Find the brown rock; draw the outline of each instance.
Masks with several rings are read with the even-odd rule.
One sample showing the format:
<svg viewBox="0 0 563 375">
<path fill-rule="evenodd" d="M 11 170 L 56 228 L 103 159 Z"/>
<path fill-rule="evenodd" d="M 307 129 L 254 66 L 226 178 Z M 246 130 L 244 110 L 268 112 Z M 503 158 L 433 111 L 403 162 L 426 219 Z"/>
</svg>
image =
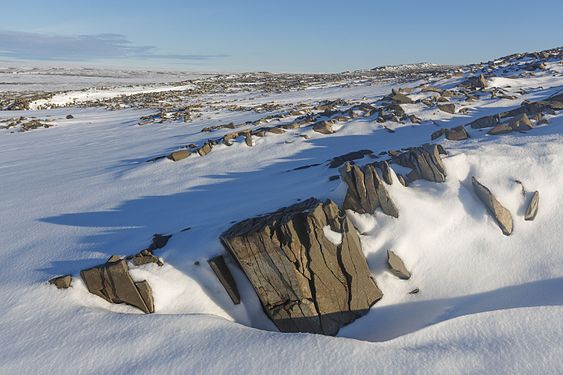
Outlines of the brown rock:
<svg viewBox="0 0 563 375">
<path fill-rule="evenodd" d="M 221 235 L 221 241 L 236 259 L 257 293 L 265 312 L 282 332 L 305 332 L 335 335 L 342 326 L 367 313 L 368 309 L 383 296 L 371 275 L 362 251 L 359 236 L 346 216 L 331 200 L 324 203 L 312 198 L 298 204 L 281 209 L 273 213 L 240 222 Z M 342 234 L 341 244 L 335 244 L 326 238 L 324 233 L 327 227 Z"/>
<path fill-rule="evenodd" d="M 186 158 L 190 156 L 191 153 L 189 151 L 185 150 L 181 150 L 173 152 L 167 158 L 173 161 L 178 161 Z"/>
<path fill-rule="evenodd" d="M 394 275 L 401 279 L 409 280 L 411 276 L 411 274 L 407 269 L 400 257 L 396 253 L 389 249 L 387 253 L 388 257 L 388 264 L 391 271 Z"/>
<path fill-rule="evenodd" d="M 207 142 L 203 144 L 197 151 L 200 156 L 204 156 L 208 154 L 212 149 L 212 144 L 209 142 Z"/>
<path fill-rule="evenodd" d="M 487 208 L 497 222 L 504 235 L 510 235 L 513 230 L 513 222 L 512 217 L 510 211 L 503 206 L 496 198 L 488 188 L 480 183 L 475 177 L 472 177 L 472 183 L 475 191 L 480 200 L 484 203 Z"/>
<path fill-rule="evenodd" d="M 510 120 L 508 124 L 513 130 L 520 131 L 526 131 L 532 129 L 532 125 L 531 122 L 525 112 L 523 114 L 516 116 L 512 119 Z"/>
<path fill-rule="evenodd" d="M 313 125 L 313 131 L 323 134 L 331 134 L 335 132 L 332 129 L 332 123 L 328 121 L 319 121 Z"/>
<path fill-rule="evenodd" d="M 512 127 L 509 126 L 504 124 L 499 124 L 489 131 L 487 134 L 492 135 L 497 135 L 509 133 L 513 131 Z"/>
<path fill-rule="evenodd" d="M 446 130 L 446 138 L 450 140 L 461 141 L 459 140 L 464 140 L 468 138 L 468 134 L 464 126 L 460 126 L 449 129 Z"/>
<path fill-rule="evenodd" d="M 51 285 L 55 285 L 58 289 L 66 289 L 70 287 L 71 285 L 72 280 L 72 276 L 70 275 L 63 275 L 65 276 L 60 276 L 50 279 L 49 282 Z"/>
<path fill-rule="evenodd" d="M 437 106 L 439 110 L 452 114 L 455 114 L 455 104 L 451 103 L 447 104 L 440 104 Z"/>
</svg>

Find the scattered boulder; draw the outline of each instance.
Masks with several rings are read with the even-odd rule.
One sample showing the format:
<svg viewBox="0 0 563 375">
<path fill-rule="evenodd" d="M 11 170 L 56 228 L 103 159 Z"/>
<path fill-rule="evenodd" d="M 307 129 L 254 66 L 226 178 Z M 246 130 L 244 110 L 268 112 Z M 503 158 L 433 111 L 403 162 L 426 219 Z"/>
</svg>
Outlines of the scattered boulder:
<svg viewBox="0 0 563 375">
<path fill-rule="evenodd" d="M 145 249 L 130 258 L 131 262 L 136 266 L 138 266 L 150 263 L 155 263 L 159 266 L 163 266 L 163 264 L 161 260 L 157 257 L 153 255 L 151 251 L 147 249 Z"/>
<path fill-rule="evenodd" d="M 168 242 L 172 235 L 153 234 L 152 242 L 149 248 L 150 251 L 157 249 L 163 248 Z"/>
<path fill-rule="evenodd" d="M 252 137 L 252 133 L 251 132 L 247 132 L 244 134 L 245 138 L 245 142 L 247 146 L 252 147 L 253 145 Z"/>
<path fill-rule="evenodd" d="M 74 119 L 74 116 L 71 114 L 70 114 L 66 116 L 66 119 Z"/>
<path fill-rule="evenodd" d="M 348 187 L 343 205 L 343 209 L 350 209 L 356 212 L 373 214 L 379 206 L 385 214 L 398 218 L 399 214 L 398 209 L 390 197 L 373 164 L 366 165 L 363 169 L 356 165 L 352 165 L 347 163 L 339 169 L 339 171 L 342 179 Z"/>
<path fill-rule="evenodd" d="M 350 152 L 346 154 L 335 157 L 331 160 L 329 164 L 329 168 L 337 168 L 339 167 L 346 162 L 355 160 L 360 159 L 367 155 L 373 154 L 373 151 L 369 150 L 358 150 L 360 151 L 356 151 Z"/>
<path fill-rule="evenodd" d="M 208 263 L 215 274 L 231 299 L 234 304 L 236 305 L 240 304 L 240 294 L 237 287 L 236 283 L 229 269 L 226 264 L 223 256 L 216 256 L 216 257 L 209 259 Z"/>
<path fill-rule="evenodd" d="M 485 205 L 497 222 L 503 234 L 508 235 L 512 234 L 513 230 L 513 222 L 512 217 L 510 211 L 503 206 L 496 198 L 488 188 L 480 183 L 475 177 L 472 177 L 472 182 L 474 190 L 479 198 Z"/>
<path fill-rule="evenodd" d="M 176 162 L 177 161 L 184 159 L 190 156 L 191 153 L 189 151 L 185 150 L 181 150 L 173 152 L 168 156 L 168 160 L 169 159 Z"/>
<path fill-rule="evenodd" d="M 152 293 L 150 287 L 146 281 L 138 282 L 134 282 L 128 272 L 128 266 L 126 260 L 118 260 L 120 261 L 106 263 L 80 272 L 81 277 L 90 293 L 94 294 L 112 303 L 125 303 L 135 307 L 146 313 L 150 313 L 154 312 L 154 304 L 152 298 Z"/>
<path fill-rule="evenodd" d="M 212 144 L 209 142 L 207 142 L 203 144 L 197 151 L 200 156 L 204 156 L 208 154 L 212 149 Z"/>
<path fill-rule="evenodd" d="M 49 282 L 51 285 L 55 285 L 58 289 L 66 289 L 70 287 L 72 282 L 72 276 L 70 275 L 63 275 L 65 276 L 60 276 L 50 279 Z"/>
<path fill-rule="evenodd" d="M 449 141 L 450 140 L 458 141 L 467 139 L 469 137 L 467 132 L 464 126 L 459 126 L 446 130 L 446 137 Z"/>
<path fill-rule="evenodd" d="M 396 93 L 392 93 L 388 98 L 393 102 L 399 104 L 409 104 L 413 103 L 412 99 L 405 95 L 399 92 L 394 92 Z"/>
<path fill-rule="evenodd" d="M 332 128 L 332 123 L 328 121 L 319 121 L 313 125 L 313 131 L 323 134 L 333 134 L 334 132 Z"/>
<path fill-rule="evenodd" d="M 525 219 L 526 221 L 530 221 L 534 220 L 536 216 L 538 211 L 539 201 L 539 193 L 540 192 L 536 191 L 532 194 L 532 196 L 529 203 L 525 213 Z"/>
<path fill-rule="evenodd" d="M 488 84 L 483 74 L 480 74 L 480 76 L 469 77 L 468 79 L 460 84 L 460 86 L 468 88 L 472 90 L 482 89 L 486 88 Z"/>
<path fill-rule="evenodd" d="M 384 180 L 388 185 L 392 185 L 393 181 L 392 177 L 391 168 L 387 162 L 388 161 L 384 161 L 378 164 L 382 172 L 382 175 Z"/>
<path fill-rule="evenodd" d="M 451 103 L 447 103 L 449 104 L 440 104 L 437 106 L 439 110 L 452 114 L 455 114 L 455 104 Z"/>
<path fill-rule="evenodd" d="M 493 115 L 491 116 L 487 116 L 479 118 L 473 121 L 469 124 L 471 128 L 478 129 L 490 127 L 494 127 L 500 123 L 500 116 L 498 115 Z"/>
<path fill-rule="evenodd" d="M 442 128 L 438 130 L 433 132 L 431 135 L 431 140 L 434 140 L 446 134 L 446 129 Z"/>
<path fill-rule="evenodd" d="M 396 253 L 391 250 L 387 250 L 388 260 L 388 265 L 392 273 L 396 276 L 401 279 L 407 280 L 411 277 L 411 273 L 407 269 L 402 260 Z"/>
<path fill-rule="evenodd" d="M 505 124 L 499 124 L 489 131 L 487 134 L 492 135 L 497 135 L 509 133 L 513 131 L 513 128 Z"/>
<path fill-rule="evenodd" d="M 418 178 L 422 178 L 429 181 L 440 182 L 444 182 L 447 175 L 445 167 L 440 156 L 440 145 L 432 145 L 428 144 L 420 147 L 416 147 L 402 153 L 393 159 L 393 161 L 402 166 L 412 169 L 412 171 L 408 176 L 410 182 Z"/>
<path fill-rule="evenodd" d="M 359 235 L 345 214 L 330 200 L 323 204 L 314 197 L 302 202 L 259 217 L 246 220 L 236 224 L 221 235 L 221 241 L 237 261 L 253 286 L 267 314 L 282 332 L 305 332 L 335 335 L 342 326 L 367 313 L 371 306 L 383 296 L 372 277 L 362 250 Z M 324 235 L 327 230 L 339 233 L 340 241 L 330 240 Z"/>
<path fill-rule="evenodd" d="M 526 131 L 532 129 L 532 124 L 525 112 L 523 114 L 516 116 L 512 119 L 510 120 L 508 124 L 513 130 L 518 131 Z"/>
</svg>

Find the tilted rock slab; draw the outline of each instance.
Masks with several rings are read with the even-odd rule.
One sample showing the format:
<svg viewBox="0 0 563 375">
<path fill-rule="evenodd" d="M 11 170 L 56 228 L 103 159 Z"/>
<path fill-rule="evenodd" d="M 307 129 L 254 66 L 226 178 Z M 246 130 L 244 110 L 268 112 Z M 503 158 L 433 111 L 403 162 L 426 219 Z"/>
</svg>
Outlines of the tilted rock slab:
<svg viewBox="0 0 563 375">
<path fill-rule="evenodd" d="M 98 296 L 106 300 L 111 303 L 124 303 L 136 307 L 146 313 L 150 313 L 154 312 L 154 303 L 150 286 L 147 281 L 134 282 L 128 272 L 128 266 L 125 260 L 112 257 L 109 261 L 105 264 L 81 271 L 80 274 L 89 292 Z"/>
<path fill-rule="evenodd" d="M 503 233 L 503 234 L 508 235 L 512 234 L 513 230 L 513 220 L 510 211 L 503 206 L 496 198 L 488 188 L 480 183 L 475 177 L 472 177 L 472 183 L 475 191 L 480 200 L 484 203 L 489 211 L 494 217 Z"/>
<path fill-rule="evenodd" d="M 362 250 L 359 235 L 345 214 L 330 200 L 323 203 L 313 197 L 295 205 L 281 209 L 273 213 L 239 222 L 221 235 L 221 241 L 237 261 L 253 286 L 266 313 L 282 332 L 305 332 L 335 335 L 342 326 L 367 313 L 370 307 L 383 296 L 371 275 Z M 340 244 L 335 244 L 325 237 L 326 228 L 342 234 Z"/>
<path fill-rule="evenodd" d="M 413 171 L 412 175 L 429 181 L 440 182 L 444 182 L 447 175 L 445 167 L 440 156 L 440 146 L 428 144 L 423 146 L 413 148 L 401 154 L 392 160 L 402 166 L 411 168 Z"/>
<path fill-rule="evenodd" d="M 388 257 L 388 264 L 391 271 L 394 275 L 401 279 L 407 280 L 411 278 L 411 273 L 407 269 L 402 260 L 396 253 L 389 249 L 387 253 Z"/>
<path fill-rule="evenodd" d="M 530 221 L 534 220 L 536 216 L 538 211 L 539 201 L 539 192 L 535 191 L 532 196 L 529 203 L 525 213 L 525 219 L 526 221 Z"/>
<path fill-rule="evenodd" d="M 346 183 L 348 187 L 343 206 L 344 209 L 349 209 L 362 214 L 365 213 L 373 214 L 379 206 L 385 214 L 396 218 L 400 215 L 398 209 L 392 200 L 373 164 L 366 165 L 363 169 L 358 166 L 347 163 L 339 169 L 342 180 Z"/>
</svg>

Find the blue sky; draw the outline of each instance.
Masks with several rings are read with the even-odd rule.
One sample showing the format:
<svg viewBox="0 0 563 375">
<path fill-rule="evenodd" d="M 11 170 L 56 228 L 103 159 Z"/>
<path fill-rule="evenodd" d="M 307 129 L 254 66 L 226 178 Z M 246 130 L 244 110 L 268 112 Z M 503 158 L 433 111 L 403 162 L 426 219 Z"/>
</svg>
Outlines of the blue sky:
<svg viewBox="0 0 563 375">
<path fill-rule="evenodd" d="M 356 1 L 295 1 L 291 0 L 275 1 L 194 1 L 120 0 L 73 1 L 17 0 L 3 3 L 0 30 L 0 60 L 68 62 L 86 65 L 103 65 L 206 71 L 256 71 L 333 72 L 393 64 L 428 62 L 457 64 L 483 61 L 516 52 L 539 50 L 563 45 L 563 1 L 462 1 Z"/>
</svg>

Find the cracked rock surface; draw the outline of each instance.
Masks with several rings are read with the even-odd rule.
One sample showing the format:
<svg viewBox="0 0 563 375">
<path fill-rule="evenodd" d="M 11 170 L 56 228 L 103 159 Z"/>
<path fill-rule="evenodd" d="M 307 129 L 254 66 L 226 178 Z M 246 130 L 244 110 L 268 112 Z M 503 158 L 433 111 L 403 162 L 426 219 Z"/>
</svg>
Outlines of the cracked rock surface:
<svg viewBox="0 0 563 375">
<path fill-rule="evenodd" d="M 282 332 L 305 332 L 335 335 L 342 326 L 367 313 L 370 307 L 383 296 L 371 275 L 362 250 L 359 235 L 343 212 L 330 200 L 323 203 L 313 197 L 292 206 L 283 208 L 273 213 L 239 222 L 221 235 L 221 241 L 237 261 L 253 286 L 266 313 Z M 328 226 L 332 231 L 341 233 L 342 237 L 338 245 L 325 238 L 324 231 Z"/>
</svg>

